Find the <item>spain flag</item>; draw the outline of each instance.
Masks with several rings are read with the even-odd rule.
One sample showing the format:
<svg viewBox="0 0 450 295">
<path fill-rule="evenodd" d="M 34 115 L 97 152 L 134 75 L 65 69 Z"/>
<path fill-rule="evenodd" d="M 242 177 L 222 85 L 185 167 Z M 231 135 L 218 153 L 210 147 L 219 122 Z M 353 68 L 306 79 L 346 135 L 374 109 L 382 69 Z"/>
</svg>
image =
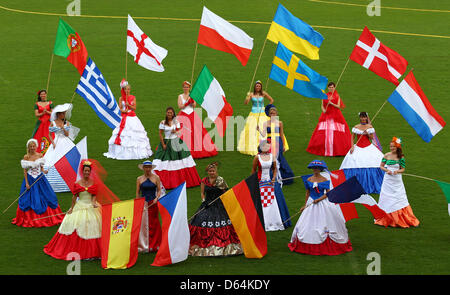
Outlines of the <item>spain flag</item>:
<svg viewBox="0 0 450 295">
<path fill-rule="evenodd" d="M 145 198 L 139 198 L 119 202 L 115 202 L 111 204 L 102 206 L 102 236 L 101 247 L 102 257 L 101 259 L 102 267 L 106 269 L 123 269 L 128 268 L 134 265 L 138 256 L 138 240 L 140 231 L 144 202 Z"/>
<path fill-rule="evenodd" d="M 249 177 L 242 181 L 226 192 L 220 197 L 243 247 L 244 255 L 248 258 L 262 258 L 267 252 L 267 241 L 265 229 L 260 195 L 259 182 L 256 172 Z"/>
</svg>

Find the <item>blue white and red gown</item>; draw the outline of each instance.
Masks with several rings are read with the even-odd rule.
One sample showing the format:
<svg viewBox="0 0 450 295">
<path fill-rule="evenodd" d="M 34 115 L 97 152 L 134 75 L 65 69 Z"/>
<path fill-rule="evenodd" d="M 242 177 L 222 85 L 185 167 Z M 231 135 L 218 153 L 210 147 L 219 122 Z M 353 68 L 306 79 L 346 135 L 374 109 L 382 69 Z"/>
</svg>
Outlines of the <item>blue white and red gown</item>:
<svg viewBox="0 0 450 295">
<path fill-rule="evenodd" d="M 357 143 L 354 147 L 353 153 L 348 152 L 343 160 L 339 169 L 343 170 L 347 180 L 353 176 L 356 176 L 357 180 L 368 194 L 375 193 L 380 193 L 384 175 L 384 171 L 381 170 L 380 165 L 384 155 L 370 140 L 368 135 L 375 133 L 375 128 L 369 128 L 366 130 L 368 134 L 362 134 L 364 132 L 356 127 L 352 128 L 352 132 L 357 135 Z"/>
<path fill-rule="evenodd" d="M 315 204 L 311 204 L 314 200 L 319 198 L 326 193 L 326 190 L 330 188 L 330 181 L 316 182 L 311 182 L 304 178 L 304 183 L 305 187 L 310 193 L 306 206 L 297 222 L 292 234 L 290 242 L 288 246 L 291 251 L 311 255 L 337 255 L 352 251 L 352 246 L 348 236 L 348 232 L 346 227 L 345 220 L 339 205 L 332 203 L 326 198 Z"/>
<path fill-rule="evenodd" d="M 265 229 L 267 231 L 283 230 L 291 225 L 289 218 L 289 214 L 283 193 L 281 187 L 281 181 L 271 182 L 272 178 L 273 155 L 269 153 L 270 157 L 269 160 L 265 161 L 258 154 L 258 177 L 260 181 L 261 199 L 264 219 Z M 279 175 L 275 178 L 279 179 Z"/>
<path fill-rule="evenodd" d="M 22 168 L 27 170 L 27 178 L 30 188 L 27 192 L 25 178 L 21 184 L 20 194 L 25 193 L 18 199 L 18 206 L 16 214 L 16 218 L 12 219 L 12 224 L 24 227 L 48 227 L 60 224 L 64 217 L 58 203 L 56 195 L 45 176 L 39 177 L 42 175 L 41 168 L 45 162 L 45 158 L 40 158 L 34 161 L 21 160 L 21 164 Z M 42 217 L 53 216 L 46 218 Z"/>
</svg>

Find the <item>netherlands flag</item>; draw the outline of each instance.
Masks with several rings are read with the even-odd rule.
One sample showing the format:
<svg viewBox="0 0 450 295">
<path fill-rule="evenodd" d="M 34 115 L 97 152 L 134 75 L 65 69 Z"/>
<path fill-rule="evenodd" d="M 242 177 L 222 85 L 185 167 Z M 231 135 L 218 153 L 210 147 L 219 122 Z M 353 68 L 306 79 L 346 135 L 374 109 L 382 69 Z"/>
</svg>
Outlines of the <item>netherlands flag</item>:
<svg viewBox="0 0 450 295">
<path fill-rule="evenodd" d="M 152 266 L 163 266 L 180 262 L 187 259 L 190 243 L 190 233 L 188 225 L 187 214 L 186 182 L 184 182 L 169 193 L 160 198 L 158 202 L 158 207 L 162 221 L 162 238 L 160 247 L 152 264 Z"/>
<path fill-rule="evenodd" d="M 410 72 L 400 84 L 388 99 L 388 100 L 399 112 L 425 142 L 428 142 L 447 124 L 435 110 L 427 98 L 417 82 L 412 72 Z"/>
<path fill-rule="evenodd" d="M 84 159 L 88 159 L 87 148 L 87 138 L 85 137 L 79 142 L 54 164 L 54 166 L 65 182 L 71 191 L 73 191 L 73 186 L 76 181 L 81 177 L 78 173 L 80 163 Z"/>
</svg>

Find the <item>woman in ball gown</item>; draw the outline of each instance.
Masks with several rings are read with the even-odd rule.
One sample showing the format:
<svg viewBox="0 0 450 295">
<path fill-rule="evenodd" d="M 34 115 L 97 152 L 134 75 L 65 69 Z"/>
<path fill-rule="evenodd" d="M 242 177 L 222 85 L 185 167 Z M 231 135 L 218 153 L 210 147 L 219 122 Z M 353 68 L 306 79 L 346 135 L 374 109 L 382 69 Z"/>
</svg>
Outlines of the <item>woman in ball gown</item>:
<svg viewBox="0 0 450 295">
<path fill-rule="evenodd" d="M 49 136 L 50 136 L 49 130 L 50 122 L 50 116 L 52 112 L 53 105 L 52 101 L 47 100 L 47 90 L 40 90 L 37 94 L 38 97 L 34 107 L 35 111 L 35 115 L 38 119 L 35 129 L 32 134 L 32 138 L 35 138 L 38 142 L 37 152 L 45 154 L 50 144 Z"/>
<path fill-rule="evenodd" d="M 157 174 L 152 173 L 152 169 L 155 167 L 151 161 L 145 161 L 137 166 L 145 173 L 137 178 L 136 189 L 136 198 L 145 197 L 145 203 L 141 226 L 141 230 L 139 238 L 139 252 L 154 252 L 158 251 L 161 242 L 162 232 L 159 216 L 159 212 L 157 204 L 158 200 L 163 194 L 164 189 Z"/>
<path fill-rule="evenodd" d="M 270 104 L 265 107 L 265 113 L 269 119 L 263 123 L 262 130 L 257 125 L 256 127 L 259 132 L 264 139 L 267 135 L 267 141 L 271 147 L 271 152 L 277 161 L 277 168 L 280 173 L 281 180 L 284 185 L 292 184 L 294 181 L 294 174 L 287 161 L 284 156 L 284 152 L 286 151 L 284 143 L 286 142 L 284 132 L 284 127 L 283 122 L 279 120 L 277 108 L 272 104 Z"/>
<path fill-rule="evenodd" d="M 201 188 L 201 196 L 202 202 L 189 224 L 190 234 L 190 242 L 189 255 L 206 257 L 215 256 L 225 256 L 243 254 L 243 250 L 240 241 L 223 204 L 219 197 L 229 189 L 224 179 L 218 175 L 218 163 L 215 162 L 208 165 L 206 169 L 208 176 L 202 179 Z"/>
<path fill-rule="evenodd" d="M 349 239 L 344 217 L 339 206 L 328 201 L 326 194 L 329 190 L 330 186 L 330 181 L 320 173 L 328 170 L 325 162 L 318 160 L 314 160 L 307 167 L 313 170 L 313 175 L 304 178 L 304 183 L 306 191 L 306 197 L 305 204 L 302 208 L 302 213 L 293 231 L 290 242 L 288 246 L 291 251 L 311 255 L 339 255 L 353 250 Z"/>
<path fill-rule="evenodd" d="M 349 150 L 352 144 L 352 140 L 350 131 L 344 117 L 340 111 L 346 106 L 335 89 L 335 84 L 331 81 L 328 85 L 327 100 L 322 100 L 321 105 L 322 112 L 319 118 L 319 121 L 312 135 L 307 148 L 308 152 L 316 155 L 325 156 L 344 156 Z"/>
<path fill-rule="evenodd" d="M 291 225 L 288 209 L 285 200 L 281 187 L 281 181 L 278 183 L 279 174 L 277 168 L 277 162 L 270 150 L 270 145 L 267 141 L 263 140 L 260 145 L 260 153 L 256 155 L 253 161 L 252 174 L 258 172 L 259 183 L 265 228 L 266 231 L 271 231 L 282 230 Z"/>
<path fill-rule="evenodd" d="M 379 193 L 383 179 L 384 173 L 380 168 L 380 163 L 383 157 L 383 154 L 375 144 L 377 143 L 375 135 L 376 135 L 374 127 L 370 123 L 368 115 L 365 111 L 359 113 L 360 124 L 358 124 L 352 128 L 352 132 L 354 135 L 354 141 L 356 141 L 348 152 L 341 164 L 340 169 L 344 170 L 345 175 L 348 180 L 351 176 L 356 176 L 359 182 L 367 193 Z"/>
<path fill-rule="evenodd" d="M 264 111 L 264 99 L 268 100 L 270 104 L 273 104 L 274 100 L 263 88 L 261 81 L 257 80 L 254 86 L 253 92 L 249 92 L 243 103 L 247 105 L 251 100 L 252 106 L 251 111 L 248 116 L 246 120 L 244 129 L 241 132 L 238 144 L 237 150 L 242 153 L 254 156 L 258 154 L 258 147 L 260 142 L 263 138 L 261 137 L 260 133 L 256 131 L 256 127 L 262 128 L 262 126 L 268 119 L 268 118 Z M 288 150 L 289 148 L 285 140 L 285 149 Z"/>
<path fill-rule="evenodd" d="M 69 186 L 70 184 L 66 183 L 54 166 L 56 162 L 75 146 L 74 141 L 80 129 L 71 124 L 68 120 L 70 119 L 73 105 L 69 103 L 66 103 L 62 105 L 58 105 L 54 108 L 50 117 L 50 123 L 49 132 L 55 137 L 51 136 L 49 138 L 51 144 L 44 155 L 45 161 L 45 169 L 49 171 L 46 175 L 47 179 L 55 192 L 69 192 L 70 190 Z"/>
<path fill-rule="evenodd" d="M 191 84 L 187 81 L 183 81 L 183 93 L 178 96 L 178 106 L 180 110 L 177 116 L 177 118 L 182 127 L 180 131 L 180 137 L 188 147 L 194 159 L 216 156 L 218 153 L 216 147 L 207 131 L 204 127 L 201 119 L 194 110 L 196 103 L 189 95 Z"/>
<path fill-rule="evenodd" d="M 107 188 L 101 179 L 106 173 L 99 163 L 93 159 L 88 159 L 81 162 L 80 168 L 82 176 L 74 185 L 72 203 L 70 208 L 67 212 L 58 230 L 48 244 L 44 246 L 44 252 L 54 258 L 64 260 L 71 260 L 74 258 L 77 260 L 94 259 L 101 258 L 101 235 L 102 229 L 101 206 L 121 200 Z M 76 256 L 71 255 L 75 252 Z"/>
<path fill-rule="evenodd" d="M 12 224 L 24 227 L 47 227 L 56 225 L 61 223 L 63 217 L 56 195 L 44 175 L 47 171 L 43 168 L 45 161 L 41 153 L 37 152 L 38 143 L 36 139 L 30 139 L 27 143 L 27 153 L 21 161 L 21 165 L 24 170 L 24 179 L 21 186 L 20 193 L 20 197 L 18 201 L 18 207 L 16 213 L 16 217 L 12 220 Z"/>
<path fill-rule="evenodd" d="M 375 220 L 376 225 L 395 227 L 407 228 L 411 226 L 416 227 L 420 224 L 419 220 L 416 218 L 408 201 L 405 188 L 402 179 L 402 174 L 405 170 L 405 159 L 402 150 L 402 139 L 394 137 L 390 143 L 390 152 L 386 153 L 382 159 L 380 167 L 385 172 L 378 202 L 378 207 L 387 213 L 384 217 Z"/>
<path fill-rule="evenodd" d="M 144 127 L 135 112 L 137 105 L 135 96 L 130 94 L 131 92 L 131 87 L 126 80 L 122 80 L 120 84 L 121 90 L 121 96 L 119 101 L 119 105 L 122 117 L 120 125 L 114 129 L 108 143 L 109 147 L 108 152 L 103 154 L 105 157 L 119 160 L 142 159 L 150 157 L 153 153 L 151 149 L 150 142 Z"/>
<path fill-rule="evenodd" d="M 161 121 L 159 125 L 159 132 L 160 142 L 155 153 L 153 163 L 155 167 L 153 170 L 159 177 L 163 185 L 167 189 L 171 189 L 177 187 L 186 180 L 186 187 L 192 187 L 200 185 L 201 180 L 196 168 L 196 164 L 192 157 L 188 148 L 184 142 L 177 136 L 181 126 L 175 116 L 175 110 L 171 107 L 166 108 L 166 115 L 165 120 Z"/>
</svg>

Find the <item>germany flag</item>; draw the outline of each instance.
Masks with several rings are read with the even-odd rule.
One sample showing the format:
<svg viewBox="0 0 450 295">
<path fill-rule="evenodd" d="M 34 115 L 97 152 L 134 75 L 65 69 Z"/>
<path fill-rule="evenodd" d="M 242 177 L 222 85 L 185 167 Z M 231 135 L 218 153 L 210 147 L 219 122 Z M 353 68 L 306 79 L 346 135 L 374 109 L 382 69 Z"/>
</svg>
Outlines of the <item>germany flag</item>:
<svg viewBox="0 0 450 295">
<path fill-rule="evenodd" d="M 265 229 L 260 195 L 259 182 L 256 172 L 249 177 L 231 188 L 220 197 L 243 247 L 244 255 L 248 258 L 261 258 L 267 254 L 267 241 Z"/>
</svg>

